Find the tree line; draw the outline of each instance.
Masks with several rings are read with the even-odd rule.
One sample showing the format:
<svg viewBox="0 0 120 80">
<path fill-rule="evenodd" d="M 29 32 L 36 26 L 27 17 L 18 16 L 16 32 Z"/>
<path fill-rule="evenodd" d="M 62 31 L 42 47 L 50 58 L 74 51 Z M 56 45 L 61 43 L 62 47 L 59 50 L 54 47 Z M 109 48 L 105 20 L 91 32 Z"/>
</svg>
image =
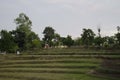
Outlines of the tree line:
<svg viewBox="0 0 120 80">
<path fill-rule="evenodd" d="M 88 48 L 91 47 L 97 48 L 99 49 L 104 48 L 119 49 L 120 47 L 120 27 L 118 26 L 117 25 L 117 30 L 118 32 L 112 36 L 108 36 L 102 37 L 101 34 L 101 30 L 102 29 L 98 28 L 98 35 L 95 34 L 92 30 L 93 29 L 88 29 L 84 28 L 82 34 L 81 33 L 81 37 L 78 38 L 73 40 L 71 36 L 69 35 L 66 37 L 61 37 L 60 34 L 56 33 L 54 29 L 53 28 L 49 26 L 45 27 L 44 31 L 43 32 L 44 38 L 42 39 L 40 39 L 36 33 L 32 31 L 31 26 L 32 26 L 32 22 L 26 14 L 22 13 L 18 14 L 20 15 L 13 21 L 16 23 L 16 29 L 11 31 L 3 30 L 0 31 L 0 51 L 12 52 L 16 52 L 18 50 L 22 51 L 25 50 L 37 49 L 44 48 L 44 47 L 46 44 L 50 46 L 51 47 L 57 47 L 62 45 L 65 46 L 69 47 L 74 46 L 80 46 Z"/>
</svg>

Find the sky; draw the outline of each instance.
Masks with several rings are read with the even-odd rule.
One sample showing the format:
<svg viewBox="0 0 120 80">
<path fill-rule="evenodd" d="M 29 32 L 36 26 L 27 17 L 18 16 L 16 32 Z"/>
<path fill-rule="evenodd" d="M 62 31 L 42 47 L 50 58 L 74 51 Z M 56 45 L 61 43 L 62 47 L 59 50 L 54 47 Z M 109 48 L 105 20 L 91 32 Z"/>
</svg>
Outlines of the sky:
<svg viewBox="0 0 120 80">
<path fill-rule="evenodd" d="M 64 37 L 68 35 L 71 35 L 73 38 L 80 37 L 83 28 L 88 28 L 92 29 L 97 35 L 97 30 L 100 26 L 101 30 L 101 35 L 104 36 L 113 36 L 117 31 L 116 27 L 119 26 L 120 26 L 120 0 L 0 0 L 0 30 L 4 29 L 9 31 L 12 30 L 16 29 L 16 25 L 14 21 L 14 19 L 18 17 L 20 13 L 24 13 L 29 17 L 32 22 L 32 30 L 38 34 L 40 38 L 44 37 L 42 33 L 46 26 L 51 26 L 51 27 L 56 30 L 54 31 Z"/>
</svg>

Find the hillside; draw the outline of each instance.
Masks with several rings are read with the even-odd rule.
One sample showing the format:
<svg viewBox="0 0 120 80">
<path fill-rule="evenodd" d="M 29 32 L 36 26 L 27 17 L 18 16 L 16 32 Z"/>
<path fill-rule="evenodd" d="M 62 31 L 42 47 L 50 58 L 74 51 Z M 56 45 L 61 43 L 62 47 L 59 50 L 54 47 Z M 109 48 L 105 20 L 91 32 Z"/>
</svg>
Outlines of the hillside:
<svg viewBox="0 0 120 80">
<path fill-rule="evenodd" d="M 120 55 L 119 51 L 107 51 L 103 50 L 99 51 L 95 50 L 79 49 L 43 49 L 45 50 L 41 50 L 22 52 L 21 55 L 12 54 L 0 55 L 0 80 L 119 80 L 120 78 Z"/>
</svg>

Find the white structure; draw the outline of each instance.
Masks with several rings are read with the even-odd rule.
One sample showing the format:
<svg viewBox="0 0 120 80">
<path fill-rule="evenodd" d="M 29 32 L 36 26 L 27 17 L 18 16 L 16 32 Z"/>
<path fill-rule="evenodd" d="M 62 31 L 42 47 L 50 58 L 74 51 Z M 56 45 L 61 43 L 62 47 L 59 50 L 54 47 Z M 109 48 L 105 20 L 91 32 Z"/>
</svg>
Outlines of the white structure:
<svg viewBox="0 0 120 80">
<path fill-rule="evenodd" d="M 19 53 L 21 52 L 17 51 L 17 55 L 21 54 Z"/>
</svg>

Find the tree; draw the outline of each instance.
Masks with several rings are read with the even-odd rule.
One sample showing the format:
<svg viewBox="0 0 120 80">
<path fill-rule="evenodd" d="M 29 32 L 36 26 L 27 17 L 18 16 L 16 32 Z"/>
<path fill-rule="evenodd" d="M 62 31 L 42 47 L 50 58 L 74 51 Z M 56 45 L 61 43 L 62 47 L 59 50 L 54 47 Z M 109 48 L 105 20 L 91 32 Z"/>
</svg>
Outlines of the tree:
<svg viewBox="0 0 120 80">
<path fill-rule="evenodd" d="M 120 47 L 120 33 L 118 33 L 115 35 L 117 39 L 117 43 Z"/>
<path fill-rule="evenodd" d="M 27 40 L 26 42 L 26 36 L 25 32 L 22 31 L 18 29 L 16 30 L 11 31 L 12 35 L 14 36 L 14 40 L 15 42 L 18 46 L 20 50 L 24 50 L 26 45 Z"/>
<path fill-rule="evenodd" d="M 49 27 L 45 27 L 44 32 L 43 30 L 44 38 L 43 39 L 45 43 L 50 44 L 48 45 L 52 46 L 52 40 L 54 37 L 55 31 L 52 27 L 48 26 Z"/>
<path fill-rule="evenodd" d="M 114 36 L 110 36 L 109 38 L 108 36 L 108 43 L 111 47 L 112 46 L 115 44 L 115 40 Z"/>
<path fill-rule="evenodd" d="M 101 33 L 101 28 L 98 28 L 98 36 L 101 37 L 100 31 Z"/>
<path fill-rule="evenodd" d="M 36 32 L 32 32 L 31 30 L 31 32 L 28 36 L 28 40 L 27 44 L 29 48 L 40 48 L 41 46 L 41 44 L 39 43 L 41 43 L 39 38 L 37 34 L 34 33 Z"/>
<path fill-rule="evenodd" d="M 15 22 L 17 26 L 16 30 L 14 30 L 11 32 L 14 36 L 15 37 L 15 41 L 18 45 L 21 50 L 24 50 L 29 49 L 33 47 L 32 43 L 34 39 L 36 42 L 36 40 L 40 41 L 38 35 L 36 34 L 32 31 L 31 30 L 32 23 L 28 16 L 27 17 L 24 13 L 20 13 L 19 15 L 20 16 L 16 18 L 15 21 Z"/>
<path fill-rule="evenodd" d="M 75 47 L 76 46 L 80 46 L 81 44 L 81 38 L 79 37 L 75 39 L 74 42 Z"/>
<path fill-rule="evenodd" d="M 71 47 L 74 43 L 74 39 L 73 41 L 70 35 L 69 34 L 66 38 L 64 37 L 61 38 L 61 43 L 62 41 L 63 45 L 65 45 L 69 47 Z"/>
<path fill-rule="evenodd" d="M 106 36 L 104 37 L 103 38 L 104 43 L 103 46 L 107 48 L 112 48 L 113 50 L 115 43 L 115 37 L 113 36 Z"/>
<path fill-rule="evenodd" d="M 94 42 L 96 46 L 100 48 L 103 44 L 104 42 L 102 37 L 101 36 L 100 31 L 101 33 L 101 28 L 99 26 L 98 31 L 98 35 L 99 36 L 95 37 Z"/>
<path fill-rule="evenodd" d="M 66 44 L 69 48 L 70 47 L 74 44 L 74 39 L 73 41 L 70 35 L 68 35 L 66 39 Z"/>
<path fill-rule="evenodd" d="M 66 45 L 66 37 L 61 37 L 60 41 L 62 45 Z"/>
<path fill-rule="evenodd" d="M 119 34 L 120 32 L 120 26 L 117 26 L 117 30 Z"/>
<path fill-rule="evenodd" d="M 115 36 L 117 40 L 116 40 L 119 47 L 120 45 L 120 26 L 117 26 L 117 30 L 118 32 L 119 33 L 115 34 Z"/>
<path fill-rule="evenodd" d="M 83 34 L 81 34 L 82 43 L 87 46 L 89 45 L 93 45 L 91 44 L 93 43 L 95 34 L 94 33 L 91 29 L 85 29 L 84 27 L 83 32 Z"/>
<path fill-rule="evenodd" d="M 36 39 L 32 40 L 32 48 L 41 48 L 42 45 L 41 44 L 40 40 Z"/>
<path fill-rule="evenodd" d="M 1 38 L 0 41 L 0 50 L 3 51 L 12 52 L 16 52 L 16 51 L 18 48 L 19 47 L 15 44 L 13 36 L 8 32 L 6 30 L 2 30 L 0 33 Z"/>
<path fill-rule="evenodd" d="M 20 16 L 15 19 L 15 23 L 17 24 L 17 29 L 19 29 L 23 31 L 27 34 L 29 34 L 30 31 L 31 33 L 31 29 L 32 23 L 28 16 L 25 15 L 27 14 L 21 13 L 18 15 Z"/>
<path fill-rule="evenodd" d="M 94 42 L 97 47 L 101 47 L 103 45 L 104 41 L 102 37 L 95 37 Z"/>
<path fill-rule="evenodd" d="M 54 46 L 59 46 L 61 42 L 60 41 L 61 38 L 59 34 L 57 33 L 54 34 L 53 43 Z"/>
<path fill-rule="evenodd" d="M 24 13 L 20 13 L 19 15 L 20 16 L 15 19 L 15 24 L 16 22 L 17 27 L 15 31 L 12 31 L 12 32 L 15 37 L 15 42 L 17 43 L 21 50 L 27 49 L 28 48 L 29 40 L 28 36 L 31 34 L 31 29 L 32 23 L 28 16 L 27 17 Z"/>
</svg>

